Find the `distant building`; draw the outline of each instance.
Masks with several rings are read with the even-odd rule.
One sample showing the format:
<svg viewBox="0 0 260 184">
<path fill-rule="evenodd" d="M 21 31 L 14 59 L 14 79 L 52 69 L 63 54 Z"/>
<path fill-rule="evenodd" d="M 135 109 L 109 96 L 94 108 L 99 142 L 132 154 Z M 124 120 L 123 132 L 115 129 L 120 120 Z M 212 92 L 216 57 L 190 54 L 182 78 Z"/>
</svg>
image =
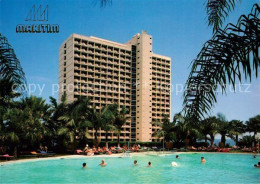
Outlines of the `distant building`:
<svg viewBox="0 0 260 184">
<path fill-rule="evenodd" d="M 106 105 L 115 103 L 126 106 L 129 111 L 131 118 L 123 127 L 120 137 L 121 141 L 132 141 L 149 142 L 158 140 L 151 134 L 159 128 L 151 123 L 155 121 L 162 121 L 162 114 L 170 115 L 171 58 L 153 53 L 152 48 L 152 36 L 148 35 L 144 30 L 142 33 L 134 35 L 132 39 L 126 43 L 122 44 L 91 36 L 89 37 L 76 34 L 72 34 L 61 46 L 59 50 L 59 100 L 65 91 L 67 95 L 67 99 L 69 103 L 81 96 L 86 96 L 90 98 L 93 105 L 100 109 Z M 116 134 L 112 132 L 109 135 L 109 140 L 117 140 Z M 105 132 L 100 129 L 99 134 L 100 139 L 105 139 Z M 94 130 L 89 130 L 93 137 L 94 137 Z"/>
</svg>

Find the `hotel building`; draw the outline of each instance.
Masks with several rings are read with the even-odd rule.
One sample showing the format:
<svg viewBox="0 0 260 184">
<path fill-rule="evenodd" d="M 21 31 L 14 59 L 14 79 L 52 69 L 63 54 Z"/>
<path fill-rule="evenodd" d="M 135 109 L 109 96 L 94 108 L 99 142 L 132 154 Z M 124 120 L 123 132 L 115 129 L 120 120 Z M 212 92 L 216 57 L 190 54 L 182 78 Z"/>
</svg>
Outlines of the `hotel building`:
<svg viewBox="0 0 260 184">
<path fill-rule="evenodd" d="M 134 35 L 131 40 L 124 44 L 119 43 L 91 36 L 89 37 L 76 34 L 72 34 L 61 46 L 59 50 L 59 101 L 64 92 L 66 92 L 68 103 L 72 102 L 80 96 L 86 96 L 90 98 L 92 106 L 95 105 L 98 110 L 102 109 L 105 105 L 116 103 L 120 106 L 123 105 L 129 110 L 129 120 L 123 127 L 120 136 L 120 141 L 132 141 L 145 142 L 158 141 L 157 137 L 153 136 L 153 132 L 160 128 L 151 122 L 162 121 L 163 114 L 170 115 L 170 110 L 171 58 L 153 53 L 152 48 L 152 36 L 143 31 L 143 33 Z M 109 140 L 117 140 L 116 134 L 110 131 L 109 136 Z M 100 139 L 105 139 L 105 132 L 100 129 L 99 134 Z M 94 130 L 89 130 L 89 131 L 94 138 Z"/>
</svg>

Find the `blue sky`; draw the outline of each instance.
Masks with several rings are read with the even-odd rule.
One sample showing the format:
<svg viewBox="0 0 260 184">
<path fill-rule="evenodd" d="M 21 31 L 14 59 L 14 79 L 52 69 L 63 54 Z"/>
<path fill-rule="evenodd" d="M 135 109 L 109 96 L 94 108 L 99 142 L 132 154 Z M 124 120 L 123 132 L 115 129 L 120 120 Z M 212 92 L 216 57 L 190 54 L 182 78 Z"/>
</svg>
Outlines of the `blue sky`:
<svg viewBox="0 0 260 184">
<path fill-rule="evenodd" d="M 123 43 L 127 41 L 135 34 L 144 30 L 153 36 L 153 52 L 168 56 L 172 58 L 172 84 L 174 87 L 172 94 L 172 114 L 179 112 L 182 108 L 182 92 L 177 92 L 175 87 L 179 84 L 184 84 L 190 71 L 189 65 L 199 52 L 203 45 L 212 35 L 212 29 L 207 26 L 206 16 L 206 12 L 204 4 L 206 0 L 113 0 L 113 4 L 104 8 L 100 8 L 98 0 L 69 0 L 65 1 L 57 0 L 44 1 L 30 0 L 0 0 L 0 32 L 8 38 L 9 42 L 13 47 L 18 57 L 25 72 L 28 84 L 32 83 L 39 84 L 40 87 L 44 87 L 43 93 L 39 94 L 39 89 L 32 94 L 48 99 L 49 96 L 57 97 L 57 93 L 52 94 L 52 84 L 58 83 L 58 50 L 60 45 L 70 34 L 75 33 L 82 34 L 88 36 L 95 36 Z M 236 92 L 218 96 L 218 103 L 213 109 L 212 114 L 219 112 L 224 113 L 228 120 L 235 119 L 246 120 L 250 117 L 259 114 L 260 104 L 260 80 L 253 78 L 252 82 L 247 93 Z M 26 24 L 25 19 L 33 4 L 38 5 L 49 5 L 49 24 L 59 24 L 60 28 L 60 34 L 19 34 L 15 32 L 16 24 Z M 254 3 L 259 3 L 259 0 L 242 0 L 236 7 L 235 11 L 231 13 L 226 22 L 234 22 L 235 24 L 240 14 L 249 14 Z M 248 87 L 243 85 L 242 89 L 246 89 Z"/>
</svg>

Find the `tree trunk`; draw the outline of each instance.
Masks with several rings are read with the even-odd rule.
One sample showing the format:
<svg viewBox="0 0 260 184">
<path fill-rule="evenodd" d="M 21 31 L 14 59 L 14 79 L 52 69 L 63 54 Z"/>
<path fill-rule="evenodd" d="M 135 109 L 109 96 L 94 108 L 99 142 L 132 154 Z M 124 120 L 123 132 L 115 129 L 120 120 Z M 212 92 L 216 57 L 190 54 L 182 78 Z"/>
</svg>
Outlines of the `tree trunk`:
<svg viewBox="0 0 260 184">
<path fill-rule="evenodd" d="M 211 142 L 211 147 L 213 147 L 214 141 L 214 135 L 212 134 L 210 134 L 210 139 L 211 137 L 210 144 Z"/>
<path fill-rule="evenodd" d="M 207 144 L 207 135 L 205 135 L 205 144 Z"/>
<path fill-rule="evenodd" d="M 185 148 L 187 149 L 189 146 L 190 140 L 191 139 L 187 138 L 185 140 Z"/>
<path fill-rule="evenodd" d="M 120 147 L 120 134 L 121 132 L 119 130 L 117 137 L 118 135 L 118 147 Z"/>
<path fill-rule="evenodd" d="M 97 133 L 98 135 L 98 129 L 95 129 L 95 134 L 94 135 L 95 137 L 93 143 L 94 143 L 93 146 L 94 144 L 97 148 L 98 144 L 98 138 Z"/>
<path fill-rule="evenodd" d="M 213 147 L 214 142 L 214 138 L 212 140 L 211 138 L 210 144 L 211 142 L 211 147 Z"/>
<path fill-rule="evenodd" d="M 256 144 L 257 144 L 256 140 L 256 136 L 257 132 L 254 132 L 254 146 L 256 151 Z"/>
<path fill-rule="evenodd" d="M 74 154 L 76 151 L 76 136 L 74 136 L 73 147 Z"/>
<path fill-rule="evenodd" d="M 13 155 L 16 159 L 17 157 L 17 145 L 14 146 Z"/>
<path fill-rule="evenodd" d="M 108 148 L 108 131 L 104 132 L 106 133 L 105 137 L 106 145 L 107 150 Z"/>
<path fill-rule="evenodd" d="M 236 135 L 236 146 L 238 146 L 238 135 Z"/>
<path fill-rule="evenodd" d="M 96 128 L 95 130 L 95 140 L 97 143 L 97 134 L 98 130 Z"/>
<path fill-rule="evenodd" d="M 224 145 L 225 147 L 226 139 L 225 134 L 223 135 L 221 135 L 221 141 Z"/>
</svg>

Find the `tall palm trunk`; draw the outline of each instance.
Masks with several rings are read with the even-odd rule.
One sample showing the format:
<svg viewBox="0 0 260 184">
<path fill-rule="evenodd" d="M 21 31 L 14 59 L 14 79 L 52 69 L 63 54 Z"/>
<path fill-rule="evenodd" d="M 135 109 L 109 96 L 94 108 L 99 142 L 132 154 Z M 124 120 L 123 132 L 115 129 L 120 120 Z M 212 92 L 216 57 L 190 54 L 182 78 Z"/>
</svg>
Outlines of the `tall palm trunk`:
<svg viewBox="0 0 260 184">
<path fill-rule="evenodd" d="M 205 144 L 207 144 L 207 135 L 205 135 Z"/>
<path fill-rule="evenodd" d="M 236 146 L 238 146 L 238 136 L 237 134 L 235 139 L 236 143 Z"/>
<path fill-rule="evenodd" d="M 190 139 L 190 131 L 188 129 L 187 134 L 185 141 L 185 148 L 187 149 L 189 147 Z"/>
<path fill-rule="evenodd" d="M 17 154 L 17 145 L 15 145 L 13 151 L 13 155 L 16 159 L 18 155 Z"/>
<path fill-rule="evenodd" d="M 95 146 L 98 146 L 98 140 L 97 135 L 98 131 L 99 130 L 95 129 Z"/>
<path fill-rule="evenodd" d="M 257 132 L 254 132 L 254 147 L 256 147 L 257 141 L 256 140 L 256 136 Z"/>
<path fill-rule="evenodd" d="M 210 139 L 211 147 L 212 147 L 214 143 L 214 135 L 212 134 L 210 135 L 211 141 Z"/>
<path fill-rule="evenodd" d="M 73 147 L 74 154 L 76 151 L 76 136 L 74 136 Z"/>
<path fill-rule="evenodd" d="M 108 150 L 108 131 L 106 129 L 105 134 L 106 147 Z"/>
<path fill-rule="evenodd" d="M 224 145 L 224 147 L 226 143 L 226 139 L 225 134 L 222 134 L 221 137 L 221 141 Z"/>
<path fill-rule="evenodd" d="M 117 140 L 118 138 L 118 147 L 120 147 L 120 135 L 121 131 L 118 131 Z"/>
</svg>

